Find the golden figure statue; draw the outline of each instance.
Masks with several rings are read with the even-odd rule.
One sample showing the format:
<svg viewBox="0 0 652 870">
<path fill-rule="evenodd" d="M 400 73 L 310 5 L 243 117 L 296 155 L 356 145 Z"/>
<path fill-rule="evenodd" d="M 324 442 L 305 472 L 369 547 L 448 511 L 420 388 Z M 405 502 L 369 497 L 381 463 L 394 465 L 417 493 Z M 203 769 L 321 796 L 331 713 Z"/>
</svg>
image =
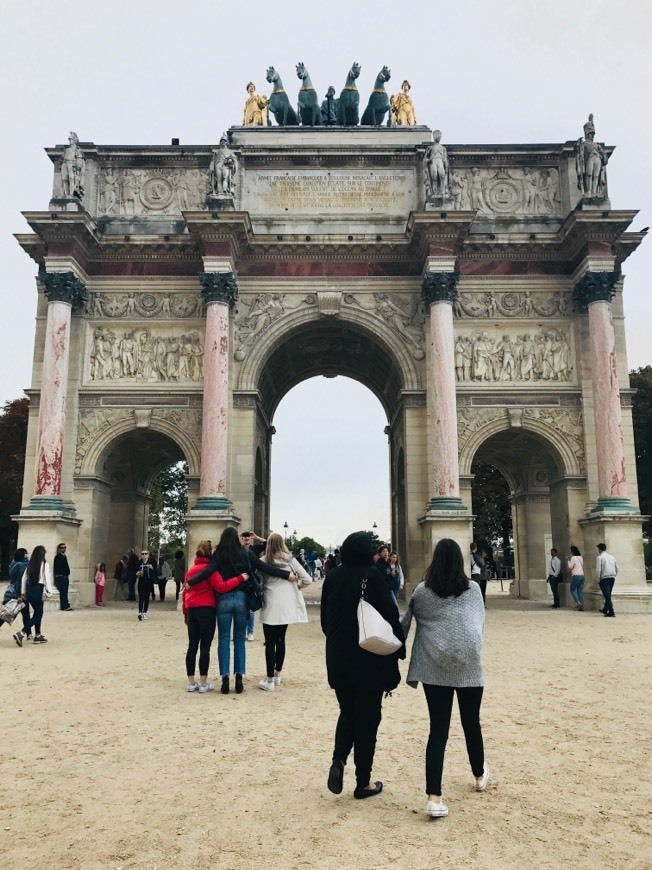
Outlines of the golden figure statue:
<svg viewBox="0 0 652 870">
<path fill-rule="evenodd" d="M 390 105 L 393 125 L 408 126 L 413 126 L 417 124 L 413 103 L 409 94 L 411 87 L 409 81 L 404 80 L 402 84 L 402 89 L 401 93 L 394 95 L 390 98 Z"/>
<path fill-rule="evenodd" d="M 267 109 L 268 101 L 266 97 L 255 93 L 255 86 L 251 81 L 247 86 L 247 91 L 249 95 L 244 106 L 244 111 L 243 126 L 267 126 Z"/>
</svg>

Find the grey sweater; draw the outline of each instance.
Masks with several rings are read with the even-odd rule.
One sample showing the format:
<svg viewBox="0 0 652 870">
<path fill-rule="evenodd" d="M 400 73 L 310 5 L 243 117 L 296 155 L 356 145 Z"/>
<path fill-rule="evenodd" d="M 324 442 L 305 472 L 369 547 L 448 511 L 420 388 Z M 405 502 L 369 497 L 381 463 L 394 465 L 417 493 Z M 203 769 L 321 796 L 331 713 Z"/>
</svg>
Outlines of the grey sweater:
<svg viewBox="0 0 652 870">
<path fill-rule="evenodd" d="M 401 623 L 407 640 L 413 616 L 416 621 L 416 632 L 412 648 L 407 681 L 415 689 L 419 681 L 428 684 L 455 687 L 476 687 L 484 685 L 482 659 L 484 616 L 484 604 L 479 585 L 471 581 L 469 588 L 458 597 L 440 598 L 422 582 L 415 589 Z"/>
</svg>

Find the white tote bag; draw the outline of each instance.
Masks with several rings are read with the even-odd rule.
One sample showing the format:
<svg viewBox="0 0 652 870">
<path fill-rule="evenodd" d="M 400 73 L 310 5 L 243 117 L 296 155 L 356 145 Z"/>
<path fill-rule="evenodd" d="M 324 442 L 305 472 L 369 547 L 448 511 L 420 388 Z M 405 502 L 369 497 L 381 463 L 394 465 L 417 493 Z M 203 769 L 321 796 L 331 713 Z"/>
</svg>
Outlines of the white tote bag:
<svg viewBox="0 0 652 870">
<path fill-rule="evenodd" d="M 370 604 L 364 598 L 367 581 L 366 575 L 362 582 L 361 596 L 357 611 L 359 630 L 359 645 L 362 649 L 378 655 L 389 655 L 397 651 L 402 646 L 402 642 L 397 639 L 393 632 L 391 624 Z"/>
</svg>

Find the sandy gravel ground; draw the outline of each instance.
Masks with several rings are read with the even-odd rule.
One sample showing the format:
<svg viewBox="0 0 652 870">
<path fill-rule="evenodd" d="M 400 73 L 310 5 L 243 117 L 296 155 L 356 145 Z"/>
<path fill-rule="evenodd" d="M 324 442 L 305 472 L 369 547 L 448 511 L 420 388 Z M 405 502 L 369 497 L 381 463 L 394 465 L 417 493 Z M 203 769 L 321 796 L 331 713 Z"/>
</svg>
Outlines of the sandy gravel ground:
<svg viewBox="0 0 652 870">
<path fill-rule="evenodd" d="M 317 607 L 310 607 L 310 624 L 290 627 L 283 685 L 273 694 L 257 689 L 264 662 L 261 628 L 247 645 L 248 675 L 243 695 L 188 694 L 184 685 L 185 628 L 172 603 L 153 603 L 149 621 L 141 624 L 128 604 L 45 615 L 46 645 L 17 648 L 6 625 L 0 629 L 0 690 L 3 744 L 3 868 L 385 868 L 641 868 L 652 868 L 651 617 L 629 615 L 606 621 L 600 614 L 549 610 L 546 606 L 506 600 L 491 583 L 486 632 L 486 685 L 483 718 L 487 757 L 493 776 L 487 793 L 474 793 L 457 711 L 453 719 L 444 772 L 444 798 L 451 812 L 447 819 L 429 820 L 425 815 L 423 756 L 428 729 L 424 695 L 402 684 L 385 703 L 373 775 L 386 783 L 382 796 L 355 802 L 351 762 L 347 770 L 343 795 L 333 796 L 325 787 L 337 710 L 334 695 L 327 687 Z M 210 673 L 217 684 L 216 657 L 212 657 Z M 308 596 L 318 598 L 320 584 Z"/>
</svg>

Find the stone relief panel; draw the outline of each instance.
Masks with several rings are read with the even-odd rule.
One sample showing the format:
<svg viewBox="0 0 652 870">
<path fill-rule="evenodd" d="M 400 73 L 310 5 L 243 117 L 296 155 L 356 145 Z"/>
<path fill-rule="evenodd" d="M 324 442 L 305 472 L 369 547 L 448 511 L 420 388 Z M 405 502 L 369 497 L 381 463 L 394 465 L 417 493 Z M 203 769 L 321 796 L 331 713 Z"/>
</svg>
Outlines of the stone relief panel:
<svg viewBox="0 0 652 870">
<path fill-rule="evenodd" d="M 555 382 L 566 383 L 572 381 L 574 368 L 569 334 L 566 330 L 557 328 L 545 329 L 515 335 L 513 331 L 501 333 L 497 328 L 484 331 L 456 333 L 454 350 L 456 378 L 458 382 Z"/>
<path fill-rule="evenodd" d="M 474 167 L 468 170 L 458 168 L 451 174 L 450 189 L 455 210 L 473 210 L 492 215 L 559 215 L 561 208 L 559 174 L 557 168 L 517 168 L 493 170 Z"/>
<path fill-rule="evenodd" d="M 404 343 L 416 360 L 425 359 L 425 328 L 426 314 L 424 305 L 418 293 L 408 297 L 400 294 L 382 293 L 374 293 L 369 297 L 359 297 L 352 294 L 344 294 L 344 303 L 365 310 L 374 312 Z"/>
<path fill-rule="evenodd" d="M 254 296 L 245 294 L 240 295 L 238 301 L 238 309 L 234 319 L 234 341 L 235 351 L 234 356 L 237 361 L 242 361 L 255 343 L 257 338 L 261 333 L 292 312 L 303 306 L 312 306 L 316 304 L 317 298 L 315 294 L 308 294 L 304 297 L 287 299 L 288 293 L 259 293 Z"/>
<path fill-rule="evenodd" d="M 82 469 L 83 461 L 88 451 L 102 433 L 108 429 L 113 428 L 118 424 L 128 420 L 134 420 L 133 409 L 109 409 L 97 407 L 88 407 L 80 410 L 78 418 L 76 454 L 74 473 L 79 476 Z"/>
<path fill-rule="evenodd" d="M 180 214 L 182 211 L 204 209 L 209 181 L 207 172 L 200 169 L 191 170 L 168 168 L 142 170 L 129 168 L 119 169 L 109 166 L 99 171 L 96 213 L 109 217 L 129 217 L 137 215 L 153 215 Z"/>
<path fill-rule="evenodd" d="M 169 318 L 201 318 L 204 314 L 204 302 L 200 293 L 175 294 L 145 292 L 137 293 L 90 293 L 85 312 L 90 316 L 100 318 L 130 318 L 141 317 L 162 319 Z"/>
<path fill-rule="evenodd" d="M 99 325 L 92 331 L 90 349 L 88 378 L 93 381 L 133 380 L 143 382 L 201 382 L 203 378 L 203 341 L 197 329 L 188 332 L 139 329 L 123 331 L 114 331 Z"/>
<path fill-rule="evenodd" d="M 454 303 L 454 312 L 456 317 L 477 317 L 481 318 L 514 317 L 522 318 L 539 317 L 567 316 L 571 306 L 571 292 L 561 291 L 542 293 L 534 293 L 528 290 L 520 291 L 496 292 L 490 289 L 489 291 L 468 293 L 459 292 Z"/>
</svg>

